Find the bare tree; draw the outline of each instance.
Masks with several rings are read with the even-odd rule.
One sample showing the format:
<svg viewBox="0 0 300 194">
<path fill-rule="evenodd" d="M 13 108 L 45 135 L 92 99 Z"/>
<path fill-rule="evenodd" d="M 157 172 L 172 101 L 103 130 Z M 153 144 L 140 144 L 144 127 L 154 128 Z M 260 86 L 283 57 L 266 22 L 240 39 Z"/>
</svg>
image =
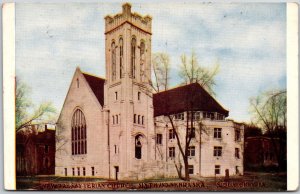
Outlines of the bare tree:
<svg viewBox="0 0 300 194">
<path fill-rule="evenodd" d="M 154 53 L 152 57 L 152 65 L 154 76 L 154 82 L 151 81 L 151 79 L 150 79 L 150 83 L 153 89 L 157 92 L 165 90 L 167 90 L 169 86 L 170 74 L 170 62 L 169 55 L 165 53 Z"/>
<path fill-rule="evenodd" d="M 190 57 L 189 57 L 185 54 L 184 53 L 181 57 L 181 62 L 179 75 L 182 79 L 183 80 L 183 84 L 198 83 L 204 88 L 212 95 L 215 96 L 215 93 L 213 89 L 216 83 L 215 82 L 215 76 L 218 74 L 219 70 L 219 64 L 217 63 L 212 67 L 208 68 L 204 67 L 199 64 L 197 56 L 193 50 Z"/>
<path fill-rule="evenodd" d="M 245 127 L 244 132 L 244 136 L 245 138 L 250 137 L 262 136 L 262 129 L 254 124 L 252 123 L 248 124 L 246 124 Z"/>
<path fill-rule="evenodd" d="M 16 79 L 16 92 L 15 99 L 16 105 L 15 109 L 16 115 L 16 130 L 17 132 L 23 129 L 29 128 L 33 123 L 36 124 L 54 123 L 55 118 L 56 114 L 56 109 L 53 107 L 51 102 L 46 102 L 42 103 L 36 108 L 31 101 L 29 97 L 30 89 L 27 85 L 18 79 Z"/>
<path fill-rule="evenodd" d="M 286 135 L 281 135 L 286 133 L 286 127 L 287 119 L 286 115 L 287 107 L 286 90 L 274 90 L 267 92 L 261 94 L 255 98 L 250 99 L 250 105 L 253 116 L 254 121 L 260 126 L 261 126 L 264 131 L 264 133 L 270 137 L 272 142 L 273 147 L 278 163 L 280 170 L 284 167 L 285 163 L 284 158 L 285 160 L 286 139 Z"/>
<path fill-rule="evenodd" d="M 188 167 L 189 167 L 188 161 L 189 151 L 191 141 L 194 137 L 195 130 L 196 128 L 200 136 L 198 141 L 201 147 L 201 134 L 206 131 L 205 125 L 203 125 L 202 119 L 195 119 L 196 108 L 194 103 L 196 99 L 196 93 L 200 91 L 195 88 L 185 94 L 183 100 L 185 104 L 185 112 L 187 113 L 187 117 L 185 121 L 185 129 L 182 134 L 182 130 L 177 126 L 172 113 L 164 115 L 168 120 L 175 135 L 177 144 L 184 165 L 181 164 L 181 160 L 175 161 L 174 162 L 179 178 L 183 179 L 188 181 L 190 179 Z M 209 93 L 214 94 L 213 87 L 216 84 L 214 79 L 218 71 L 218 65 L 212 70 L 200 66 L 197 61 L 197 57 L 193 51 L 190 59 L 188 59 L 184 53 L 181 58 L 181 69 L 178 75 L 183 79 L 183 84 L 187 85 L 193 83 L 199 83 L 203 87 L 207 89 Z M 170 69 L 169 58 L 167 54 L 158 53 L 153 56 L 152 64 L 155 80 L 154 84 L 151 85 L 157 92 L 166 91 L 169 87 L 169 81 Z M 167 106 L 169 99 L 163 99 L 167 102 L 163 103 Z M 184 168 L 184 177 L 182 174 L 182 168 Z"/>
<path fill-rule="evenodd" d="M 61 122 L 57 122 L 57 128 L 55 136 L 56 149 L 55 150 L 56 153 L 60 152 L 67 153 L 66 147 L 65 145 L 71 140 L 65 136 L 64 133 L 64 132 L 66 129 L 65 125 Z M 57 156 L 62 154 L 56 154 L 55 157 L 61 159 L 61 158 Z"/>
</svg>

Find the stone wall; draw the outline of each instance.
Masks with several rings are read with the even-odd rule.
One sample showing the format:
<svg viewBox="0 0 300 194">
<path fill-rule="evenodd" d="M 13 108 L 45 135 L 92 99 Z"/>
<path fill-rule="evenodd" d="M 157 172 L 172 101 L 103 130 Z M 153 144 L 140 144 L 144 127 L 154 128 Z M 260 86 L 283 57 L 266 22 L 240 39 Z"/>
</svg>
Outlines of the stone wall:
<svg viewBox="0 0 300 194">
<path fill-rule="evenodd" d="M 195 137 L 191 141 L 190 146 L 195 146 L 195 156 L 189 157 L 189 165 L 193 165 L 194 169 L 194 176 L 198 176 L 211 177 L 215 176 L 215 169 L 215 165 L 220 165 L 220 174 L 216 176 L 225 176 L 225 170 L 229 169 L 229 175 L 243 175 L 243 153 L 244 151 L 243 126 L 232 121 L 224 120 L 216 120 L 204 119 L 200 121 L 203 125 L 200 140 L 200 132 L 199 127 L 196 127 Z M 182 158 L 179 152 L 176 139 L 169 139 L 169 130 L 172 128 L 166 117 L 161 116 L 155 118 L 156 127 L 155 129 L 156 133 L 160 133 L 163 137 L 161 145 L 156 145 L 156 159 L 165 163 L 165 176 L 176 176 L 177 174 L 175 167 L 176 162 L 178 165 L 179 159 L 183 165 Z M 176 129 L 179 129 L 179 134 L 182 143 L 184 142 L 186 121 L 174 120 Z M 222 128 L 222 138 L 218 139 L 214 139 L 214 128 Z M 214 146 L 222 146 L 222 156 L 218 157 L 213 155 L 214 150 Z M 169 147 L 175 147 L 176 156 L 173 158 L 168 157 Z M 239 129 L 241 132 L 241 139 L 238 141 L 235 140 L 235 129 Z M 239 148 L 239 158 L 235 157 L 235 148 Z M 239 173 L 236 173 L 236 166 L 238 166 Z M 201 152 L 199 151 L 201 146 Z M 182 172 L 184 173 L 184 168 Z"/>
<path fill-rule="evenodd" d="M 104 115 L 101 105 L 97 100 L 81 72 L 77 68 L 71 84 L 60 115 L 58 121 L 57 126 L 56 135 L 61 138 L 61 141 L 56 141 L 56 164 L 55 173 L 56 175 L 65 176 L 65 168 L 67 168 L 67 176 L 72 176 L 72 168 L 75 168 L 75 176 L 78 176 L 78 168 L 80 168 L 80 174 L 83 175 L 83 166 L 86 170 L 86 176 L 92 176 L 92 167 L 94 167 L 95 176 L 108 177 L 108 167 L 107 134 L 107 129 L 103 119 Z M 73 114 L 76 109 L 80 109 L 85 116 L 87 128 L 87 154 L 77 155 L 72 155 L 71 140 L 71 122 Z M 77 78 L 79 81 L 79 89 L 77 86 Z"/>
</svg>

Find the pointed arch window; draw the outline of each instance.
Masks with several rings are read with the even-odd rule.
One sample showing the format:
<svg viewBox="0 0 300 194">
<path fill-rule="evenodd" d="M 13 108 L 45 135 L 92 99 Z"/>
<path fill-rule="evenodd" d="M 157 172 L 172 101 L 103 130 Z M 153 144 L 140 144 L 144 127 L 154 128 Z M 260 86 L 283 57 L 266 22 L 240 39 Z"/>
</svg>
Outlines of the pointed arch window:
<svg viewBox="0 0 300 194">
<path fill-rule="evenodd" d="M 120 63 L 120 78 L 122 78 L 123 68 L 123 40 L 122 36 L 119 40 L 119 44 L 120 50 L 118 51 L 120 51 L 119 55 Z"/>
<path fill-rule="evenodd" d="M 135 158 L 140 159 L 142 158 L 142 147 L 141 140 L 142 136 L 141 135 L 137 135 L 135 138 Z"/>
<path fill-rule="evenodd" d="M 112 80 L 114 81 L 116 78 L 116 49 L 115 42 L 112 42 L 111 48 L 112 52 Z"/>
<path fill-rule="evenodd" d="M 72 155 L 86 154 L 87 152 L 87 147 L 86 122 L 85 117 L 82 111 L 78 109 L 74 112 L 72 119 L 71 127 L 72 129 L 72 136 L 71 134 L 72 140 Z"/>
<path fill-rule="evenodd" d="M 144 71 L 145 55 L 145 43 L 142 41 L 141 40 L 140 47 L 140 80 L 143 81 Z"/>
<path fill-rule="evenodd" d="M 135 77 L 135 69 L 136 69 L 135 65 L 135 61 L 136 55 L 135 57 L 136 49 L 136 40 L 133 36 L 131 43 L 131 74 L 134 79 Z"/>
</svg>

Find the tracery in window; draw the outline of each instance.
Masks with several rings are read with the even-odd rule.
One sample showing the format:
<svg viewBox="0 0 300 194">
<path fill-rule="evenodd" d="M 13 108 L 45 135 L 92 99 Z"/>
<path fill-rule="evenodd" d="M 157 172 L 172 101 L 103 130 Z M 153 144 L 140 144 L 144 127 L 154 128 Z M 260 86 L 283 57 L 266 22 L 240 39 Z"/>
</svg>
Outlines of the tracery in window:
<svg viewBox="0 0 300 194">
<path fill-rule="evenodd" d="M 136 40 L 133 36 L 131 43 L 131 74 L 132 78 L 135 78 L 135 68 L 136 70 L 135 64 L 136 52 L 135 54 L 136 50 Z"/>
<path fill-rule="evenodd" d="M 72 119 L 71 127 L 72 129 L 72 155 L 86 154 L 87 152 L 87 147 L 86 122 L 85 117 L 81 110 L 77 109 L 74 113 Z"/>
<path fill-rule="evenodd" d="M 112 80 L 114 81 L 116 78 L 116 49 L 115 42 L 112 42 L 111 48 L 112 54 Z"/>
<path fill-rule="evenodd" d="M 119 60 L 120 74 L 120 78 L 122 78 L 123 68 L 123 40 L 121 37 L 119 40 L 119 49 L 120 47 L 119 52 L 119 59 L 120 61 Z"/>
<path fill-rule="evenodd" d="M 145 43 L 142 41 L 140 45 L 140 80 L 143 81 L 144 73 L 145 56 Z"/>
</svg>

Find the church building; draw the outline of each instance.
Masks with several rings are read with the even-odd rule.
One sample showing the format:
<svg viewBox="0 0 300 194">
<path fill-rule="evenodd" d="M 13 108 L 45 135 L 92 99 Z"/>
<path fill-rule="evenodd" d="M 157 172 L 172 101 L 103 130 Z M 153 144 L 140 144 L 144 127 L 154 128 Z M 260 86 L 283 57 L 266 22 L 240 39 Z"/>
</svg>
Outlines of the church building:
<svg viewBox="0 0 300 194">
<path fill-rule="evenodd" d="M 203 130 L 199 130 L 197 124 L 192 130 L 194 135 L 189 146 L 189 174 L 196 177 L 225 176 L 225 173 L 232 175 L 243 175 L 243 142 L 244 126 L 231 120 L 225 120 L 229 113 L 210 95 L 197 83 L 182 86 L 159 93 L 154 93 L 149 81 L 151 77 L 151 53 L 152 17 L 144 16 L 131 12 L 131 5 L 127 3 L 122 6 L 122 13 L 105 17 L 105 53 L 106 79 L 83 72 L 78 68 L 76 69 L 59 117 L 57 122 L 56 139 L 55 174 L 59 176 L 94 176 L 108 179 L 131 180 L 142 180 L 148 178 L 177 177 L 176 164 L 181 163 L 183 165 L 176 139 L 169 120 L 165 118 L 171 115 L 177 127 L 179 135 L 184 134 L 186 120 L 188 116 L 187 111 L 182 99 L 193 96 L 195 122 L 201 123 Z"/>
</svg>

